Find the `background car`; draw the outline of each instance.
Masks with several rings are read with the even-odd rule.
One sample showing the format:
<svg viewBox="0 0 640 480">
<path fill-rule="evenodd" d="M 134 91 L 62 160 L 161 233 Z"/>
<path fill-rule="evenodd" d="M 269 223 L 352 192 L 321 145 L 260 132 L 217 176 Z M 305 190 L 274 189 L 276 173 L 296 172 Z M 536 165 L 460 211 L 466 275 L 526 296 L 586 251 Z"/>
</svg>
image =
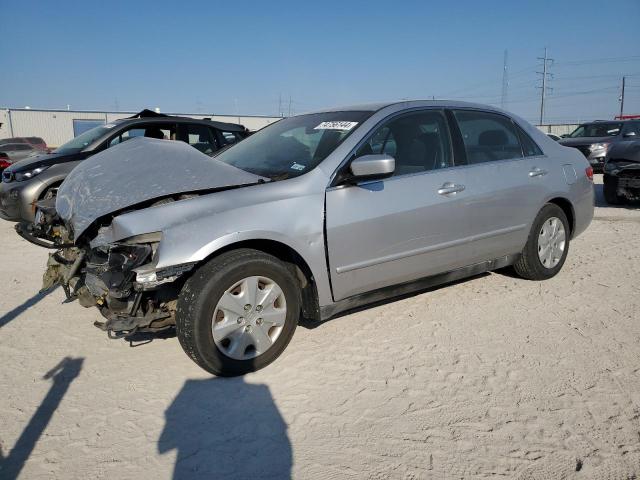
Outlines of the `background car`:
<svg viewBox="0 0 640 480">
<path fill-rule="evenodd" d="M 242 125 L 159 114 L 146 110 L 130 118 L 117 121 L 94 128 L 78 136 L 50 153 L 37 156 L 7 167 L 2 173 L 2 183 L 0 183 L 0 218 L 13 221 L 33 220 L 35 212 L 34 203 L 43 198 L 55 196 L 57 189 L 69 172 L 85 159 L 97 153 L 136 137 L 147 137 L 168 140 L 181 140 L 207 155 L 212 155 L 219 150 L 241 140 L 247 136 L 247 130 Z M 34 152 L 33 147 L 23 144 L 12 144 Z"/>
<path fill-rule="evenodd" d="M 0 152 L 0 175 L 4 169 L 8 168 L 11 164 L 10 158 L 9 157 L 6 153 L 2 152 Z"/>
<path fill-rule="evenodd" d="M 38 149 L 27 143 L 7 143 L 0 146 L 0 152 L 1 152 L 8 156 L 12 164 L 17 162 L 28 157 L 36 155 L 43 152 L 39 149 Z"/>
<path fill-rule="evenodd" d="M 48 149 L 46 142 L 42 138 L 38 137 L 13 137 L 11 138 L 0 139 L 0 146 L 10 143 L 25 143 L 30 145 L 38 149 L 43 151 L 47 151 Z"/>
<path fill-rule="evenodd" d="M 575 148 L 581 151 L 588 160 L 596 172 L 602 172 L 608 149 L 614 144 L 632 138 L 640 136 L 640 120 L 616 120 L 614 121 L 597 121 L 583 124 L 579 126 L 570 134 L 563 138 L 558 142 L 562 145 Z"/>
<path fill-rule="evenodd" d="M 547 133 L 547 136 L 555 141 L 560 141 L 561 139 L 561 137 L 552 133 Z"/>
</svg>

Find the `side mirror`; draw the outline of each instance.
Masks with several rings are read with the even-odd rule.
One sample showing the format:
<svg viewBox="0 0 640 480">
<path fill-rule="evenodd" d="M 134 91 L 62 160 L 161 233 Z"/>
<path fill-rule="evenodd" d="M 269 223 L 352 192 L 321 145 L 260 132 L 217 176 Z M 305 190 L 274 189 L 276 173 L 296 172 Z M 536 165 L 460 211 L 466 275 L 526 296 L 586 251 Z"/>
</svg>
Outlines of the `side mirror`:
<svg viewBox="0 0 640 480">
<path fill-rule="evenodd" d="M 568 138 L 569 136 L 569 134 L 563 134 L 559 137 L 564 138 Z"/>
<path fill-rule="evenodd" d="M 353 176 L 357 179 L 369 179 L 384 178 L 392 175 L 395 170 L 395 160 L 392 156 L 385 154 L 372 154 L 359 157 L 351 161 L 350 169 Z"/>
</svg>

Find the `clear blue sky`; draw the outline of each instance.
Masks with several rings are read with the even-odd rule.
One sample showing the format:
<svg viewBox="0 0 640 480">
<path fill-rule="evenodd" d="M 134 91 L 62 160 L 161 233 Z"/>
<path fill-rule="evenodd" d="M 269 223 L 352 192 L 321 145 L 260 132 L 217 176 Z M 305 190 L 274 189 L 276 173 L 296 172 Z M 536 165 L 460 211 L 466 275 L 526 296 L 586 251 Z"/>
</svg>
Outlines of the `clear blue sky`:
<svg viewBox="0 0 640 480">
<path fill-rule="evenodd" d="M 224 114 L 277 114 L 280 94 L 284 111 L 288 112 L 290 96 L 294 113 L 335 105 L 407 98 L 457 98 L 500 105 L 503 52 L 508 49 L 510 80 L 508 108 L 535 122 L 539 106 L 535 63 L 546 45 L 556 64 L 551 67 L 553 92 L 548 99 L 547 120 L 556 121 L 610 118 L 618 109 L 619 85 L 623 74 L 629 75 L 625 111 L 640 114 L 640 1 L 405 1 L 255 1 L 60 1 L 0 0 L 0 106 L 43 108 L 100 109 L 138 110 L 144 107 L 158 107 L 167 112 L 200 112 Z"/>
</svg>

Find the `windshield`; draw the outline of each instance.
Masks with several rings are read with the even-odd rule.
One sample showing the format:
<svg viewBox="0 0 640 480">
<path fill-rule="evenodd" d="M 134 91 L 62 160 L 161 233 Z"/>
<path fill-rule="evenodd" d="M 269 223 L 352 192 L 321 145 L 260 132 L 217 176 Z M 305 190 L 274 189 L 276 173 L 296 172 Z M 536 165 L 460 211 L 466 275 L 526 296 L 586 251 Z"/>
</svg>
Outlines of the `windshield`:
<svg viewBox="0 0 640 480">
<path fill-rule="evenodd" d="M 622 128 L 622 123 L 612 122 L 600 122 L 598 123 L 581 125 L 573 132 L 569 136 L 570 138 L 591 137 L 598 137 L 615 136 L 619 134 Z"/>
<path fill-rule="evenodd" d="M 345 111 L 302 115 L 281 120 L 261 130 L 230 148 L 219 153 L 215 158 L 219 160 L 251 173 L 278 180 L 299 176 L 313 169 L 319 164 L 366 119 L 374 112 L 364 111 Z"/>
<path fill-rule="evenodd" d="M 81 152 L 85 148 L 112 130 L 115 125 L 112 124 L 96 127 L 83 133 L 56 149 L 54 153 L 68 154 Z"/>
</svg>

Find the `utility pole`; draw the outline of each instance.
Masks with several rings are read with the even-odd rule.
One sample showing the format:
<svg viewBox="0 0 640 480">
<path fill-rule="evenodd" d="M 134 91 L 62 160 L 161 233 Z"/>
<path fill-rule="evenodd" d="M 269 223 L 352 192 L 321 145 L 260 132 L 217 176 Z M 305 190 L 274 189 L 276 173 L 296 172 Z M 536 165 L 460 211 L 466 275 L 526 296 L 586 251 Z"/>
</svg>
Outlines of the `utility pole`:
<svg viewBox="0 0 640 480">
<path fill-rule="evenodd" d="M 505 49 L 504 54 L 503 70 L 502 87 L 501 104 L 501 108 L 505 109 L 507 104 L 508 98 L 508 50 Z"/>
<path fill-rule="evenodd" d="M 545 46 L 544 53 L 544 57 L 539 57 L 537 58 L 543 62 L 543 72 L 536 72 L 537 74 L 542 75 L 542 82 L 541 89 L 541 95 L 540 114 L 539 125 L 543 124 L 545 105 L 546 94 L 548 89 L 547 83 L 548 77 L 553 77 L 548 71 L 548 66 L 553 63 L 553 59 L 548 58 L 547 49 Z"/>
<path fill-rule="evenodd" d="M 621 118 L 624 114 L 624 108 L 625 88 L 625 82 L 626 78 L 624 75 L 622 78 L 621 95 L 619 101 L 620 99 L 620 116 Z"/>
<path fill-rule="evenodd" d="M 283 117 L 282 106 L 282 95 L 280 92 L 279 96 L 278 107 L 278 115 L 279 117 Z"/>
<path fill-rule="evenodd" d="M 292 100 L 291 96 L 289 96 L 289 103 L 288 114 L 289 118 L 291 116 Z"/>
</svg>

